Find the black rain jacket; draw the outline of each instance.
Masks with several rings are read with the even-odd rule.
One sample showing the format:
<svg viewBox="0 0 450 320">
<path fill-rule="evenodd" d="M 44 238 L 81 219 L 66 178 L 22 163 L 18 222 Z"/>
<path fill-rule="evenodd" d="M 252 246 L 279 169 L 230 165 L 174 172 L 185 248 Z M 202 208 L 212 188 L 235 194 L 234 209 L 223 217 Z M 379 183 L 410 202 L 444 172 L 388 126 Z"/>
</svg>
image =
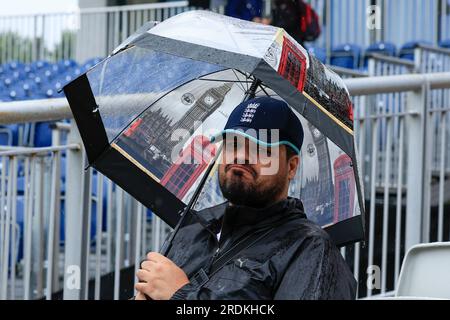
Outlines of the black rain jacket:
<svg viewBox="0 0 450 320">
<path fill-rule="evenodd" d="M 283 300 L 302 299 L 354 299 L 356 294 L 356 282 L 349 268 L 327 233 L 314 223 L 306 218 L 301 200 L 289 198 L 267 208 L 257 209 L 241 206 L 230 206 L 226 203 L 194 213 L 176 235 L 167 257 L 184 270 L 191 280 L 201 268 L 208 274 L 212 262 L 243 238 L 250 233 L 273 229 L 260 240 L 242 251 L 210 277 L 208 281 L 199 286 L 195 280 L 181 288 L 173 295 L 172 300 L 202 300 L 249 299 L 262 300 L 279 299 Z M 215 236 L 221 229 L 220 243 Z"/>
</svg>

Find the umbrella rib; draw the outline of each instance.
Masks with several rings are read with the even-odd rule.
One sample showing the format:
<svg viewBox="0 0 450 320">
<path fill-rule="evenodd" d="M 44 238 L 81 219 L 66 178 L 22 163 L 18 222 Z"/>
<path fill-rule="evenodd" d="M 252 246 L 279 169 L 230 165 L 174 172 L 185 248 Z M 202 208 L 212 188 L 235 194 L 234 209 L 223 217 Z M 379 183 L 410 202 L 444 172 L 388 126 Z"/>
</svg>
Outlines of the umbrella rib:
<svg viewBox="0 0 450 320">
<path fill-rule="evenodd" d="M 231 80 L 227 80 L 211 79 L 199 79 L 197 80 L 208 81 L 222 82 L 231 83 L 248 83 L 251 81 L 243 81 Z"/>
<path fill-rule="evenodd" d="M 247 80 L 251 80 L 250 79 L 253 81 L 246 81 L 247 87 L 247 89 L 244 88 L 244 89 L 246 93 L 249 89 L 248 83 L 253 83 L 254 77 L 252 79 L 251 75 L 248 74 L 236 69 L 235 71 L 236 71 L 245 77 L 246 77 Z M 234 69 L 233 70 L 234 72 Z"/>
<path fill-rule="evenodd" d="M 269 95 L 267 91 L 266 91 L 262 85 L 259 86 L 261 89 L 259 92 L 263 91 L 268 97 L 271 97 L 271 95 Z"/>
<path fill-rule="evenodd" d="M 247 93 L 249 91 L 249 87 L 247 83 Z M 250 79 L 250 76 L 246 75 L 246 78 L 249 79 Z"/>
<path fill-rule="evenodd" d="M 240 83 L 240 81 L 241 81 L 236 73 L 237 72 L 233 69 L 231 69 L 235 76 L 236 76 L 236 80 L 237 78 L 239 82 L 238 83 Z M 242 82 L 241 84 L 241 88 L 245 94 L 246 91 L 243 85 L 242 86 Z"/>
</svg>

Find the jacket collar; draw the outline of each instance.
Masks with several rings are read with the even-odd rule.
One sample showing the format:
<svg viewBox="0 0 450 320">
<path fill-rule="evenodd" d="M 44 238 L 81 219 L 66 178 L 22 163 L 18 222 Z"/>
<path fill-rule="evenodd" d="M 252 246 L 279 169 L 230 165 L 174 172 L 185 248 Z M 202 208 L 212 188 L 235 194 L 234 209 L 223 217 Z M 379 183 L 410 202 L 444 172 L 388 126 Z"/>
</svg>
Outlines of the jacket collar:
<svg viewBox="0 0 450 320">
<path fill-rule="evenodd" d="M 227 229 L 232 229 L 236 228 L 253 226 L 256 227 L 272 223 L 286 216 L 295 214 L 300 216 L 298 218 L 306 218 L 301 200 L 294 198 L 288 198 L 286 199 L 264 208 L 255 208 L 237 205 L 231 205 L 227 202 L 221 204 L 217 206 L 203 210 L 200 214 L 196 214 L 200 222 L 203 226 L 215 233 L 219 231 L 222 226 Z"/>
</svg>

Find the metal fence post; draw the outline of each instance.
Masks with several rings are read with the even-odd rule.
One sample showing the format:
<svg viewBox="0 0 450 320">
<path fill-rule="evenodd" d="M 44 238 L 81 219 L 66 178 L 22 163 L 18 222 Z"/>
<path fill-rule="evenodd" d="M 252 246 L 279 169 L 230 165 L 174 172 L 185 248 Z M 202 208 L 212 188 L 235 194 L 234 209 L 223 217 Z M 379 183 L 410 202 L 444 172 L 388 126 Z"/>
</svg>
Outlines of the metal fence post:
<svg viewBox="0 0 450 320">
<path fill-rule="evenodd" d="M 406 107 L 409 114 L 406 119 L 406 126 L 408 129 L 407 140 L 407 156 L 408 160 L 407 192 L 406 216 L 405 239 L 405 250 L 407 250 L 412 246 L 421 242 L 423 209 L 424 199 L 424 177 L 426 153 L 425 139 L 426 137 L 426 115 L 427 97 L 429 85 L 424 85 L 420 91 L 416 91 L 408 93 L 408 102 Z"/>
<path fill-rule="evenodd" d="M 84 284 L 86 265 L 86 243 L 89 231 L 87 228 L 87 213 L 84 209 L 85 196 L 84 191 L 85 180 L 90 180 L 89 178 L 85 179 L 85 175 L 83 174 L 84 156 L 82 149 L 73 149 L 67 151 L 67 168 L 66 189 L 65 246 L 64 290 L 63 295 L 63 299 L 71 299 L 75 300 L 84 298 L 86 289 Z M 79 143 L 81 146 L 81 139 L 77 128 L 73 120 L 68 138 L 69 143 Z"/>
</svg>

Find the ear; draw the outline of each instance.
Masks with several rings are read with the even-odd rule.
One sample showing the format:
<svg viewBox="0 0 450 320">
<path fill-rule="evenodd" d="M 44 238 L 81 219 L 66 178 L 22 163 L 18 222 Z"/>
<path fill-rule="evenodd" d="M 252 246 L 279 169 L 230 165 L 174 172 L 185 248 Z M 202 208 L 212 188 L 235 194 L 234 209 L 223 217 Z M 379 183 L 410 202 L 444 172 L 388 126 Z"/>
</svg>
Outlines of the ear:
<svg viewBox="0 0 450 320">
<path fill-rule="evenodd" d="M 290 158 L 288 162 L 288 179 L 291 180 L 294 178 L 297 172 L 297 169 L 300 163 L 300 157 L 299 155 L 295 155 Z"/>
</svg>

